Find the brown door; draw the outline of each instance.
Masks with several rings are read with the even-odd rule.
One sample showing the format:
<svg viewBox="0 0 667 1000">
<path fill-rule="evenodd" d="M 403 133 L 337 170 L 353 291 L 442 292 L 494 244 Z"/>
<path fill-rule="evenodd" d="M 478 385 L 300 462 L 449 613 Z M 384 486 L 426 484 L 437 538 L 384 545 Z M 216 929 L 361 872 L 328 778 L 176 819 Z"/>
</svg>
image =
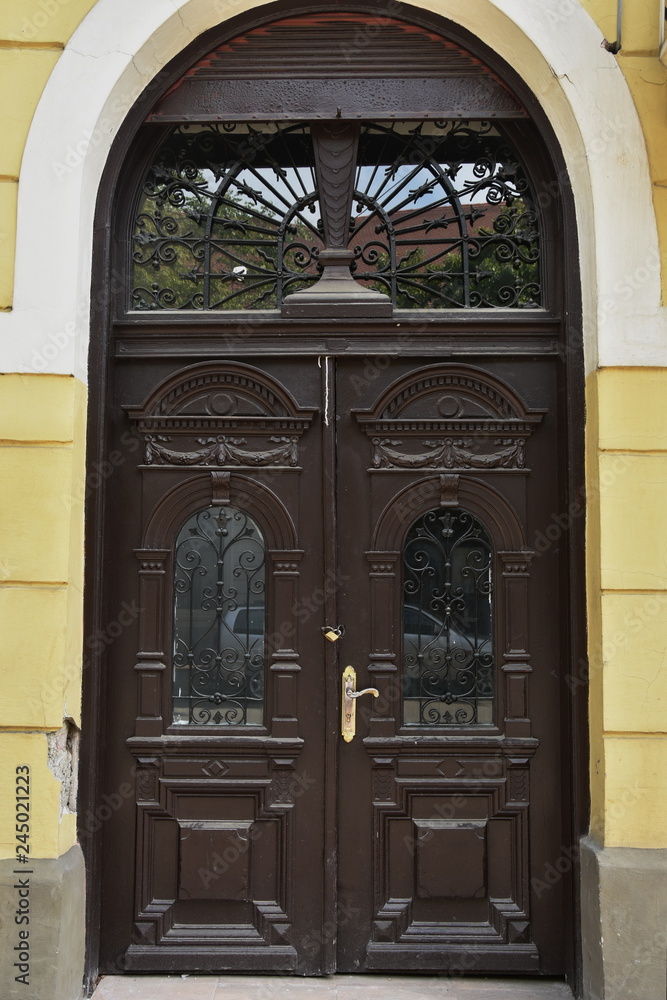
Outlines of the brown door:
<svg viewBox="0 0 667 1000">
<path fill-rule="evenodd" d="M 397 349 L 366 357 L 311 356 L 208 361 L 184 366 L 126 361 L 117 377 L 115 434 L 127 457 L 113 477 L 108 519 L 112 551 L 111 606 L 129 607 L 122 631 L 108 649 L 106 815 L 103 837 L 103 970 L 282 970 L 306 975 L 334 971 L 452 969 L 563 974 L 563 886 L 541 891 L 541 876 L 566 836 L 561 815 L 559 558 L 557 546 L 535 555 L 530 542 L 547 523 L 560 492 L 554 358 L 457 359 L 405 356 Z M 356 735 L 348 741 L 341 736 L 342 674 L 349 665 L 357 672 L 357 689 L 378 689 L 356 700 Z"/>
<path fill-rule="evenodd" d="M 340 361 L 336 405 L 338 413 L 338 563 L 350 579 L 339 592 L 338 616 L 348 629 L 339 643 L 340 663 L 357 667 L 360 688 L 375 687 L 380 694 L 359 699 L 356 739 L 339 747 L 339 888 L 342 911 L 356 914 L 339 928 L 339 967 L 345 970 L 384 969 L 562 972 L 561 890 L 546 898 L 531 890 L 530 881 L 560 849 L 558 696 L 559 634 L 556 563 L 553 553 L 535 559 L 527 542 L 548 519 L 558 492 L 553 388 L 549 362 L 524 361 L 453 364 L 379 357 L 373 362 Z"/>
</svg>

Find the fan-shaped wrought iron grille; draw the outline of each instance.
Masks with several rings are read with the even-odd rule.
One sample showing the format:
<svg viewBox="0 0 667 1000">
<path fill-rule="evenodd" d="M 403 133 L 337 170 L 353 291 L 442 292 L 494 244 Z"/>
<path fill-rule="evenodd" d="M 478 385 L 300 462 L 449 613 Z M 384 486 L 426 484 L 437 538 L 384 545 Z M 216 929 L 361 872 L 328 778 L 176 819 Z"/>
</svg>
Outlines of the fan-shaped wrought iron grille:
<svg viewBox="0 0 667 1000">
<path fill-rule="evenodd" d="M 422 515 L 409 530 L 404 549 L 403 657 L 404 724 L 446 726 L 493 724 L 494 672 L 492 625 L 492 544 L 486 529 L 470 513 L 458 508 L 447 511 L 439 508 Z"/>
<path fill-rule="evenodd" d="M 174 576 L 173 721 L 177 724 L 210 725 L 260 725 L 263 719 L 265 633 L 265 574 L 266 550 L 261 531 L 249 515 L 231 506 L 205 508 L 191 516 L 180 531 L 175 545 Z"/>
<path fill-rule="evenodd" d="M 315 271 L 316 251 L 322 243 L 318 229 L 317 196 L 312 145 L 308 125 L 269 125 L 183 125 L 176 128 L 160 151 L 145 180 L 134 224 L 132 308 L 139 309 L 224 309 L 275 308 L 288 291 L 303 287 L 301 277 Z"/>
<path fill-rule="evenodd" d="M 362 123 L 360 132 L 349 245 L 354 252 L 353 275 L 361 283 L 387 294 L 395 307 L 416 309 L 487 308 L 536 308 L 542 304 L 539 222 L 528 182 L 516 152 L 499 125 L 476 121 L 412 122 L 407 121 Z M 178 125 L 163 145 L 144 180 L 133 225 L 131 309 L 142 310 L 278 309 L 286 295 L 314 283 L 320 275 L 319 253 L 324 246 L 313 144 L 308 123 Z"/>
</svg>

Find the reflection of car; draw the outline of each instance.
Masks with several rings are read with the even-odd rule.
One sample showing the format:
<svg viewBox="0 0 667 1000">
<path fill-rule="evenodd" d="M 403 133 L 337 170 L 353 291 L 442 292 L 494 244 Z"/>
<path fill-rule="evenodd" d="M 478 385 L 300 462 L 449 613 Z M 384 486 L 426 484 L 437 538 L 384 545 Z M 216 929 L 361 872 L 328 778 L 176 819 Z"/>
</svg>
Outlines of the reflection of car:
<svg viewBox="0 0 667 1000">
<path fill-rule="evenodd" d="M 457 650 L 457 660 L 463 661 L 463 652 L 473 653 L 473 638 L 466 639 L 463 634 L 451 627 L 447 628 L 444 622 L 431 612 L 420 609 L 413 605 L 406 604 L 404 608 L 403 623 L 403 652 L 404 664 L 423 653 L 423 663 L 427 667 L 430 660 L 433 664 L 442 662 L 442 655 Z"/>
<path fill-rule="evenodd" d="M 212 598 L 208 607 L 205 600 L 202 608 L 193 613 L 184 608 L 182 614 L 176 613 L 174 643 L 174 693 L 176 700 L 185 699 L 183 704 L 175 707 L 175 722 L 187 722 L 193 705 L 198 721 L 207 723 L 210 712 L 214 711 L 211 722 L 261 722 L 264 678 L 265 606 L 259 605 L 233 607 L 220 612 Z"/>
<path fill-rule="evenodd" d="M 237 637 L 242 638 L 248 636 L 253 640 L 263 638 L 265 631 L 265 609 L 263 605 L 239 607 L 226 613 L 226 623 L 230 629 Z"/>
<path fill-rule="evenodd" d="M 212 629 L 207 645 L 217 646 L 218 652 L 222 654 L 222 663 L 229 669 L 243 671 L 255 673 L 263 667 L 265 639 L 265 605 L 243 605 L 226 610 L 222 615 L 217 631 Z"/>
<path fill-rule="evenodd" d="M 469 636 L 450 626 L 431 612 L 406 603 L 403 618 L 403 664 L 404 720 L 407 724 L 467 722 L 475 721 L 488 724 L 491 720 L 491 639 L 471 631 Z"/>
<path fill-rule="evenodd" d="M 235 606 L 219 612 L 212 597 L 201 609 L 193 612 L 187 607 L 175 617 L 175 636 L 177 652 L 182 643 L 193 653 L 195 660 L 199 660 L 202 653 L 211 654 L 224 653 L 227 659 L 236 651 L 242 659 L 247 652 L 254 656 L 263 653 L 263 643 L 265 632 L 265 605 L 244 606 Z"/>
</svg>

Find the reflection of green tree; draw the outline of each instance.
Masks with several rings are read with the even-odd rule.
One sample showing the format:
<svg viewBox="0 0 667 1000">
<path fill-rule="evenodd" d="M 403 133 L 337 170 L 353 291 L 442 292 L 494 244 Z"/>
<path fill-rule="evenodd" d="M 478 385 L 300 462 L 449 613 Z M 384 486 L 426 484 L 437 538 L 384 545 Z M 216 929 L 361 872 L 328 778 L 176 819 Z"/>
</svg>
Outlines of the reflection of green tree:
<svg viewBox="0 0 667 1000">
<path fill-rule="evenodd" d="M 477 305 L 533 307 L 539 304 L 540 268 L 538 254 L 538 236 L 534 216 L 518 199 L 514 204 L 503 209 L 496 218 L 492 228 L 480 227 L 470 239 L 468 261 L 470 304 Z M 446 252 L 440 260 L 423 265 L 428 255 L 422 247 L 414 247 L 401 258 L 398 269 L 396 308 L 444 308 L 465 306 L 464 262 L 461 250 Z M 385 282 L 374 280 L 369 272 L 368 286 L 388 294 L 389 290 Z M 389 270 L 389 257 L 386 252 L 378 252 L 378 270 Z"/>
<path fill-rule="evenodd" d="M 203 301 L 204 277 L 208 272 L 210 284 L 210 304 L 223 309 L 271 308 L 276 306 L 276 278 L 279 236 L 282 220 L 264 205 L 257 206 L 250 200 L 227 192 L 213 219 L 209 219 L 209 201 L 196 194 L 186 194 L 178 205 L 147 194 L 140 205 L 135 228 L 134 246 L 142 262 L 134 262 L 134 287 L 147 290 L 141 296 L 135 295 L 134 308 L 207 308 Z M 311 254 L 317 242 L 311 229 L 296 216 L 283 233 L 283 259 L 288 256 L 290 269 L 298 271 L 302 262 L 304 273 L 316 275 L 316 263 Z M 290 292 L 309 282 L 290 283 Z M 200 188 L 206 183 L 200 177 Z"/>
</svg>

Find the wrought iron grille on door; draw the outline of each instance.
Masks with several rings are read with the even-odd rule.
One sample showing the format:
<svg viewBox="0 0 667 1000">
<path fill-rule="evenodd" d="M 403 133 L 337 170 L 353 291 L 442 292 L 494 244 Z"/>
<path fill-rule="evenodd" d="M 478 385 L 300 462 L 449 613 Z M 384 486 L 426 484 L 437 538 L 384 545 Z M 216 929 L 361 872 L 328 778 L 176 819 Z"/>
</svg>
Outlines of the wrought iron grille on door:
<svg viewBox="0 0 667 1000">
<path fill-rule="evenodd" d="M 463 509 L 444 510 L 437 507 L 418 518 L 408 532 L 403 551 L 403 718 L 404 725 L 458 726 L 465 725 L 487 725 L 493 723 L 494 668 L 492 619 L 492 573 L 493 547 L 488 533 L 479 520 Z"/>
<path fill-rule="evenodd" d="M 176 541 L 174 559 L 173 718 L 175 724 L 216 725 L 261 725 L 263 721 L 265 638 L 265 583 L 266 547 L 260 528 L 245 511 L 229 506 L 211 506 L 198 511 L 185 522 Z"/>
</svg>

